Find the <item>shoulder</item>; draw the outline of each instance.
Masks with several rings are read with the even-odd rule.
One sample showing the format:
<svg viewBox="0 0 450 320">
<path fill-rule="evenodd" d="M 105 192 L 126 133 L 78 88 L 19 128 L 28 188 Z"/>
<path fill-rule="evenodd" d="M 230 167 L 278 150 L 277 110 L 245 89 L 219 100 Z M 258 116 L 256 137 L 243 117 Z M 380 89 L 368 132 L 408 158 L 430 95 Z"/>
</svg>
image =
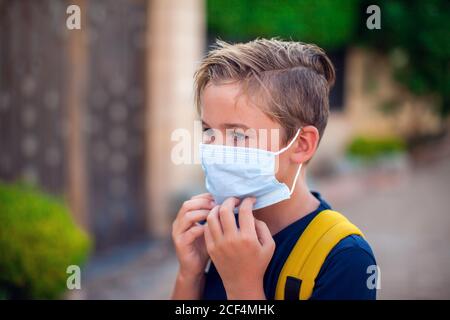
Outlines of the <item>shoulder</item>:
<svg viewBox="0 0 450 320">
<path fill-rule="evenodd" d="M 357 252 L 363 256 L 370 257 L 375 263 L 375 258 L 372 250 L 368 242 L 362 237 L 358 235 L 350 235 L 341 240 L 332 250 L 326 259 L 331 259 L 337 255 L 344 253 L 347 251 L 353 252 Z"/>
<path fill-rule="evenodd" d="M 327 257 L 317 277 L 315 289 L 311 298 L 314 299 L 376 299 L 376 290 L 369 288 L 367 282 L 371 274 L 371 266 L 376 265 L 376 260 L 369 244 L 365 239 L 357 235 L 350 235 L 339 242 L 332 250 Z"/>
</svg>

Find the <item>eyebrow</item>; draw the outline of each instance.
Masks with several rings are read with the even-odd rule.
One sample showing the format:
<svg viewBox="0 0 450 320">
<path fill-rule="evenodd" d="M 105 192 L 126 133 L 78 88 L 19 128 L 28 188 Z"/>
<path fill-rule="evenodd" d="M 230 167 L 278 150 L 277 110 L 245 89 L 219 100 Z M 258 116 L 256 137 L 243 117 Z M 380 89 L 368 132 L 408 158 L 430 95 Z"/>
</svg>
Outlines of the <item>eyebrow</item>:
<svg viewBox="0 0 450 320">
<path fill-rule="evenodd" d="M 244 124 L 240 123 L 226 123 L 223 125 L 227 128 L 232 128 L 237 127 L 245 129 L 249 129 L 249 127 Z"/>
<path fill-rule="evenodd" d="M 232 128 L 237 127 L 245 129 L 250 129 L 247 125 L 240 123 L 225 123 L 222 125 L 226 128 Z M 207 127 L 211 127 L 203 120 L 202 121 L 202 125 Z"/>
<path fill-rule="evenodd" d="M 207 127 L 211 128 L 209 127 L 212 127 L 208 124 L 202 119 L 201 122 L 202 120 L 202 126 Z"/>
</svg>

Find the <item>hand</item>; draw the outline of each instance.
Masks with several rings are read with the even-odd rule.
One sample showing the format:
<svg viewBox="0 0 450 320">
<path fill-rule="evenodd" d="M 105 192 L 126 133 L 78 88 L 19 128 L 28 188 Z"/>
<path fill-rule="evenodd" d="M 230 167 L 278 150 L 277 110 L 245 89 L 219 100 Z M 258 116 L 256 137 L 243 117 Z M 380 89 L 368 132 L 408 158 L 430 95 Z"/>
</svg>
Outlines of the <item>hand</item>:
<svg viewBox="0 0 450 320">
<path fill-rule="evenodd" d="M 208 260 L 208 255 L 205 244 L 204 235 L 203 237 L 205 226 L 198 223 L 205 220 L 210 211 L 215 206 L 212 196 L 208 193 L 193 196 L 190 200 L 184 202 L 177 215 L 172 227 L 172 236 L 180 266 L 179 272 L 179 276 L 185 279 L 194 279 L 203 275 L 204 269 Z"/>
<path fill-rule="evenodd" d="M 251 198 L 244 199 L 239 209 L 239 227 L 238 229 L 233 211 L 240 201 L 235 198 L 227 198 L 222 205 L 213 208 L 207 218 L 207 225 L 204 232 L 207 250 L 222 280 L 229 299 L 265 299 L 263 287 L 263 280 L 266 269 L 273 255 L 275 248 L 275 243 L 266 224 L 254 218 L 252 209 L 255 199 Z"/>
</svg>

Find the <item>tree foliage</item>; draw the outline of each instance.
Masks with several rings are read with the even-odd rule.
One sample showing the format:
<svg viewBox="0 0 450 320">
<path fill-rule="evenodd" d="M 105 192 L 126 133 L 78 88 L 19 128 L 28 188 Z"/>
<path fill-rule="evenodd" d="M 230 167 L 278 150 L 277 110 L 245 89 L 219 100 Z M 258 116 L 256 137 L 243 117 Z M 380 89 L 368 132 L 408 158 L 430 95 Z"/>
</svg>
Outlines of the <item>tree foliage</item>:
<svg viewBox="0 0 450 320">
<path fill-rule="evenodd" d="M 260 0 L 208 0 L 207 5 L 208 29 L 210 34 L 226 39 L 240 41 L 252 39 L 258 37 L 272 37 L 277 36 L 283 38 L 315 43 L 323 47 L 330 49 L 342 47 L 353 37 L 357 30 L 357 19 L 358 11 L 357 0 L 338 1 L 330 0 L 301 1 L 297 0 L 272 1 Z"/>
<path fill-rule="evenodd" d="M 280 1 L 258 0 L 207 0 L 207 9 L 208 29 L 210 36 L 232 41 L 244 41 L 260 37 L 277 37 L 314 43 L 328 50 L 334 50 L 353 45 L 362 44 L 385 53 L 390 56 L 395 78 L 417 95 L 434 94 L 440 96 L 440 103 L 436 109 L 443 115 L 447 115 L 450 111 L 450 0 L 381 0 L 377 1 L 363 0 L 348 0 L 344 1 L 326 0 L 288 0 Z M 369 16 L 365 9 L 372 4 L 377 4 L 381 10 L 381 30 L 370 30 L 366 28 L 366 21 Z"/>
<path fill-rule="evenodd" d="M 438 107 L 438 111 L 443 115 L 447 115 L 450 110 L 450 2 L 445 0 L 415 1 L 399 0 L 379 1 L 381 11 L 382 29 L 374 31 L 361 28 L 356 40 L 361 43 L 365 44 L 386 53 L 390 56 L 395 78 L 408 87 L 410 91 L 417 95 L 438 94 L 441 99 L 441 103 Z M 370 4 L 372 2 L 365 0 L 362 7 Z"/>
</svg>

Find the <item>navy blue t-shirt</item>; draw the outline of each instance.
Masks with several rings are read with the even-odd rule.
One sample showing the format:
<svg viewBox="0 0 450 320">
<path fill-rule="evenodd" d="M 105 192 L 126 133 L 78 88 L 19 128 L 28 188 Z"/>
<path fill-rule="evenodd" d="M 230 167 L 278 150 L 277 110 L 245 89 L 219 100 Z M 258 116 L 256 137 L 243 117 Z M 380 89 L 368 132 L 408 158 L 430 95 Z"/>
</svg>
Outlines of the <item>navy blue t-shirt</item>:
<svg viewBox="0 0 450 320">
<path fill-rule="evenodd" d="M 339 242 L 331 251 L 327 257 L 316 279 L 311 299 L 315 300 L 326 299 L 376 299 L 376 289 L 368 288 L 367 281 L 371 274 L 368 274 L 368 267 L 377 264 L 374 255 L 369 245 L 362 237 L 355 235 L 350 235 Z M 276 246 L 274 254 L 265 273 L 264 280 L 264 289 L 267 300 L 274 299 L 278 277 L 285 262 L 297 241 L 308 225 L 319 212 L 332 208 L 322 199 L 319 193 L 312 193 L 320 202 L 319 208 L 286 227 L 273 236 Z M 212 262 L 206 276 L 203 299 L 223 300 L 227 298 L 222 281 L 213 263 Z"/>
</svg>

